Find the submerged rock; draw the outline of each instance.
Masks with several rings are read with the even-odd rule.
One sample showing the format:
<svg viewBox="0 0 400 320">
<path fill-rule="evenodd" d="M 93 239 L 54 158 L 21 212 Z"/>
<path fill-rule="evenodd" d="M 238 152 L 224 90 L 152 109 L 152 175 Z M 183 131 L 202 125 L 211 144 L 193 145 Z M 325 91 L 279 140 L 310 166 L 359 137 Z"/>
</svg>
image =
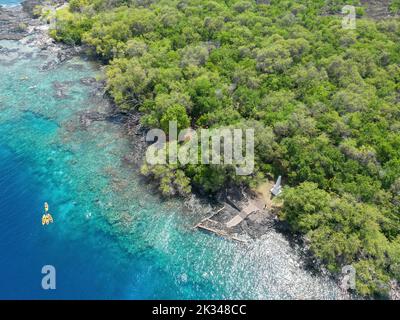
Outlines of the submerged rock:
<svg viewBox="0 0 400 320">
<path fill-rule="evenodd" d="M 67 81 L 65 82 L 61 82 L 55 81 L 53 84 L 53 88 L 55 92 L 54 92 L 53 96 L 56 98 L 63 99 L 68 98 L 68 94 L 67 92 L 71 83 Z"/>
<path fill-rule="evenodd" d="M 107 119 L 108 115 L 106 114 L 95 111 L 88 111 L 81 114 L 80 113 L 79 119 L 79 123 L 81 127 L 81 128 L 86 129 L 95 121 L 103 121 Z"/>
<path fill-rule="evenodd" d="M 81 83 L 88 86 L 91 85 L 96 82 L 96 79 L 92 77 L 86 77 L 88 78 L 84 78 L 80 79 L 80 83 Z"/>
</svg>

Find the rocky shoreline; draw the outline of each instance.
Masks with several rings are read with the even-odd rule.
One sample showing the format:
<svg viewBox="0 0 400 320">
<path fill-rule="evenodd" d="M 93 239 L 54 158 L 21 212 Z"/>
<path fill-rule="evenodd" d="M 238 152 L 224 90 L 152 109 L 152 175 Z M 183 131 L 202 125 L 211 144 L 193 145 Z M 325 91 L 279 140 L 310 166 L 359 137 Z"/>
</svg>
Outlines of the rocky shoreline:
<svg viewBox="0 0 400 320">
<path fill-rule="evenodd" d="M 29 27 L 34 27 L 40 24 L 38 21 L 33 20 L 29 14 L 23 10 L 22 6 L 11 6 L 7 7 L 3 6 L 0 6 L 0 40 L 19 40 L 27 36 L 29 33 L 28 31 Z"/>
<path fill-rule="evenodd" d="M 38 48 L 44 51 L 48 51 L 55 54 L 57 58 L 49 62 L 43 66 L 43 69 L 53 68 L 58 64 L 70 59 L 77 54 L 81 54 L 83 50 L 81 47 L 69 46 L 63 44 L 57 43 L 48 35 L 49 25 L 38 19 L 34 18 L 33 13 L 29 9 L 34 5 L 26 7 L 28 6 L 26 4 L 32 3 L 34 1 L 27 0 L 20 6 L 0 7 L 0 40 L 19 40 L 20 42 L 29 46 Z"/>
</svg>

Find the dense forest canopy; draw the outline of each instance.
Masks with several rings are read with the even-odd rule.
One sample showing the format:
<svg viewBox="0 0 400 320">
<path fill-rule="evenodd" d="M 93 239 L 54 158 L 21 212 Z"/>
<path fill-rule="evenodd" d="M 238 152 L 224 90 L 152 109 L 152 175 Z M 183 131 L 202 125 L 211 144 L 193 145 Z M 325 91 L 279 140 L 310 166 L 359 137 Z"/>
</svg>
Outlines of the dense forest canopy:
<svg viewBox="0 0 400 320">
<path fill-rule="evenodd" d="M 144 166 L 142 172 L 156 177 L 164 194 L 188 193 L 193 186 L 211 193 L 231 184 L 254 186 L 267 177 L 282 175 L 289 186 L 283 193 L 284 204 L 281 217 L 289 222 L 293 230 L 304 234 L 313 253 L 333 272 L 339 272 L 344 265 L 353 265 L 357 272 L 357 291 L 363 295 L 388 294 L 390 280 L 400 280 L 400 24 L 398 17 L 377 21 L 367 18 L 358 1 L 323 0 L 247 0 L 71 0 L 68 7 L 57 11 L 57 25 L 51 32 L 56 39 L 71 44 L 88 44 L 107 66 L 107 89 L 119 107 L 126 110 L 140 110 L 144 124 L 150 128 L 164 128 L 169 120 L 177 120 L 180 127 L 207 128 L 230 126 L 255 129 L 256 169 L 252 176 L 236 176 L 233 166 L 191 165 Z M 352 30 L 343 29 L 341 13 L 343 5 L 357 5 L 357 28 Z M 389 8 L 393 13 L 400 12 L 400 1 L 393 0 Z"/>
</svg>

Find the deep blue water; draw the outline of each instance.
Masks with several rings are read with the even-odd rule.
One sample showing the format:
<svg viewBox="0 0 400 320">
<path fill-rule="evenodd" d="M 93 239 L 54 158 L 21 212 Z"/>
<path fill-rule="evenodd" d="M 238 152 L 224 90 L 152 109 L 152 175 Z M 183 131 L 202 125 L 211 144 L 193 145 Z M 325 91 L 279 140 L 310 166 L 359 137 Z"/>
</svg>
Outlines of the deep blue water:
<svg viewBox="0 0 400 320">
<path fill-rule="evenodd" d="M 94 245 L 81 240 L 68 241 L 55 237 L 51 234 L 56 225 L 52 225 L 47 228 L 43 228 L 39 220 L 42 205 L 46 198 L 41 182 L 37 180 L 31 172 L 33 163 L 23 155 L 17 154 L 5 146 L 0 146 L 0 203 L 2 220 L 0 229 L 1 237 L 0 250 L 1 254 L 0 261 L 1 271 L 0 298 L 82 298 L 111 297 L 119 292 L 108 292 L 109 287 L 98 281 L 96 274 L 101 275 L 107 266 L 112 267 L 112 255 L 101 246 L 102 241 L 107 241 L 106 237 L 98 237 L 99 242 Z M 41 290 L 40 274 L 41 267 L 48 264 L 56 266 L 57 285 L 62 290 L 50 291 Z M 117 273 L 115 281 L 122 280 Z M 57 206 L 52 209 L 57 210 Z"/>
<path fill-rule="evenodd" d="M 53 54 L 16 41 L 0 41 L 0 45 L 4 50 L 0 54 L 0 198 L 0 298 L 11 299 L 48 298 L 75 299 L 211 299 L 338 298 L 339 294 L 336 285 L 324 277 L 312 275 L 305 271 L 296 248 L 292 248 L 283 236 L 273 231 L 262 239 L 245 246 L 192 230 L 193 226 L 204 212 L 199 209 L 185 208 L 179 200 L 161 200 L 150 186 L 140 180 L 135 169 L 125 163 L 122 158 L 132 151 L 132 143 L 126 136 L 120 123 L 111 121 L 94 121 L 82 127 L 81 116 L 87 112 L 107 112 L 109 104 L 93 87 L 84 85 L 80 80 L 87 77 L 102 77 L 99 67 L 81 58 L 75 58 L 47 71 L 39 69 L 45 62 L 55 58 Z M 53 291 L 45 291 L 41 287 L 43 265 L 53 265 L 56 269 L 57 288 Z M 43 202 L 48 202 L 55 222 L 51 225 L 42 227 Z"/>
</svg>

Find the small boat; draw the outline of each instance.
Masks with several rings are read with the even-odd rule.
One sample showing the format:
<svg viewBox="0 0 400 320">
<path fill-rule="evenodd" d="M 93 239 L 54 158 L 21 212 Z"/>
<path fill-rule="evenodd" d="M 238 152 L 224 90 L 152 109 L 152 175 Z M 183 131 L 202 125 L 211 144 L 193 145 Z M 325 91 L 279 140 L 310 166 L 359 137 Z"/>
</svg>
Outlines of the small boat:
<svg viewBox="0 0 400 320">
<path fill-rule="evenodd" d="M 48 214 L 49 206 L 47 202 L 45 202 L 44 205 L 45 214 L 43 214 L 42 219 L 42 225 L 49 225 L 49 224 L 54 222 L 52 215 L 49 212 Z"/>
<path fill-rule="evenodd" d="M 54 222 L 53 218 L 52 218 L 51 214 L 44 214 L 42 217 L 42 225 L 49 225 L 49 224 Z"/>
</svg>

